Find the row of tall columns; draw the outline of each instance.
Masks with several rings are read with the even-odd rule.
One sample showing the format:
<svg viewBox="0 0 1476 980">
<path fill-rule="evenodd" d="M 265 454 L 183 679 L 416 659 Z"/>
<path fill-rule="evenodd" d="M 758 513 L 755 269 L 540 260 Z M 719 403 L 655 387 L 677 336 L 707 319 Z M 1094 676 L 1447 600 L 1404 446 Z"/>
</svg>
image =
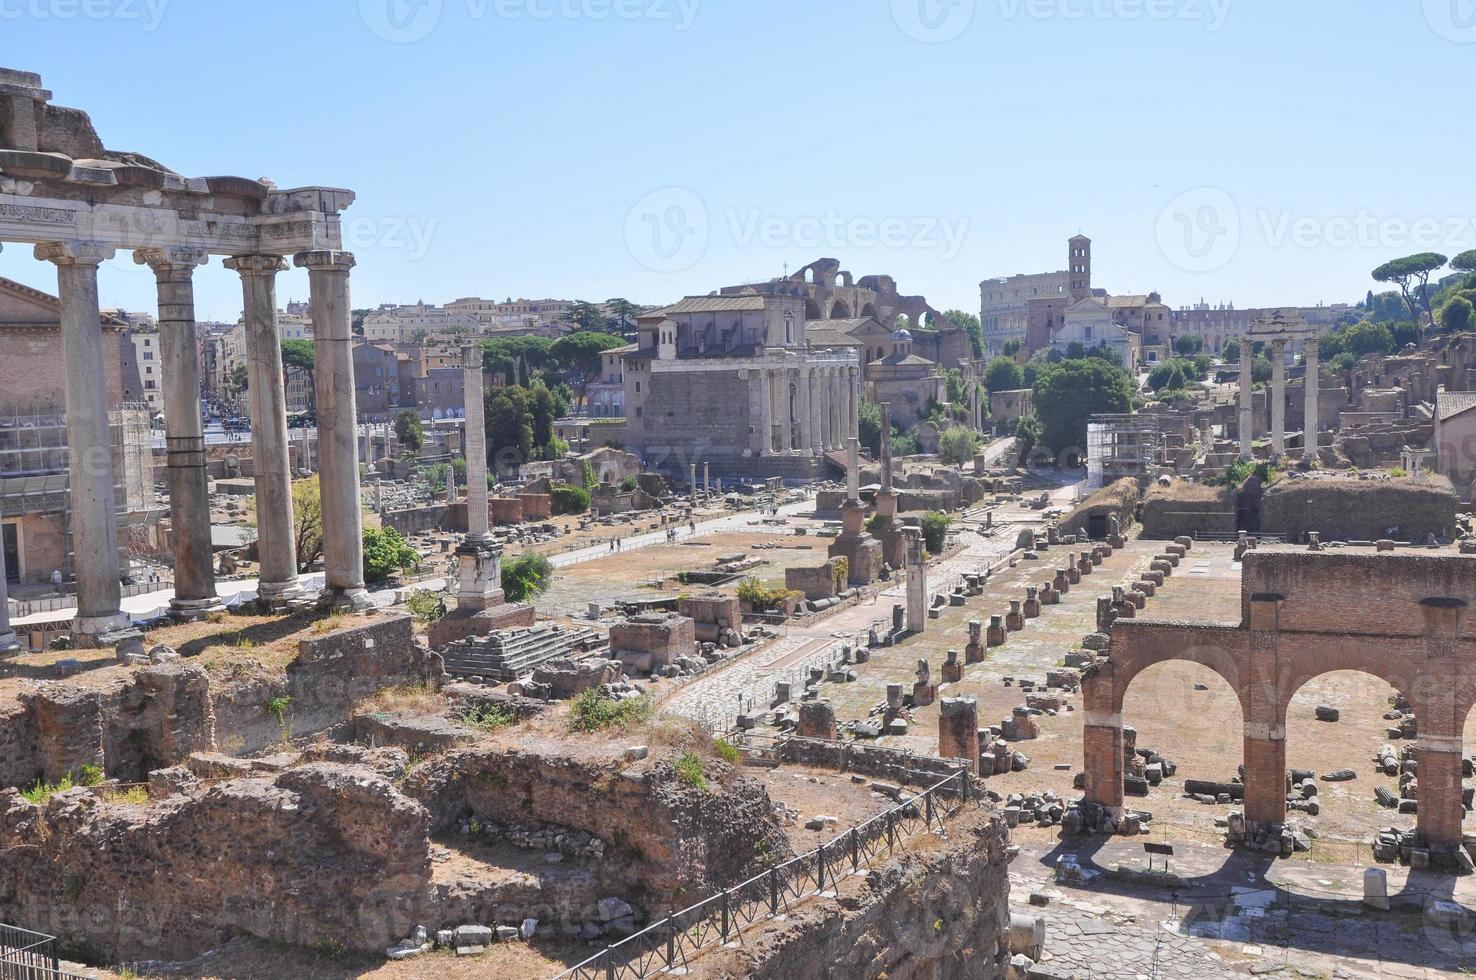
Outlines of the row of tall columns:
<svg viewBox="0 0 1476 980">
<path fill-rule="evenodd" d="M 756 455 L 801 453 L 812 454 L 845 448 L 847 437 L 854 432 L 859 409 L 856 368 L 814 366 L 806 368 L 759 369 L 754 383 L 755 393 L 750 403 L 757 411 L 754 440 L 749 449 Z"/>
</svg>

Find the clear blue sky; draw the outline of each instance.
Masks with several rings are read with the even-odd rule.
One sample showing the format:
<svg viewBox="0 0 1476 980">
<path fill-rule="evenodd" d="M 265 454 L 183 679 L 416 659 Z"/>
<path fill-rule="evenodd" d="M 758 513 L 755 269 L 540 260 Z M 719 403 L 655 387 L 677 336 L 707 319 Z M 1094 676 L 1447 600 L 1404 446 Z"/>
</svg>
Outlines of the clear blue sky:
<svg viewBox="0 0 1476 980">
<path fill-rule="evenodd" d="M 1429 246 L 1447 254 L 1476 246 L 1476 202 L 1469 189 L 1476 134 L 1459 112 L 1476 66 L 1476 5 L 1470 0 L 724 0 L 0 0 L 4 65 L 41 72 L 57 103 L 87 109 L 109 148 L 144 152 L 183 174 L 269 177 L 280 186 L 323 184 L 353 188 L 354 305 L 478 295 L 604 299 L 618 294 L 648 304 L 773 275 L 829 254 L 857 275 L 885 272 L 938 306 L 977 310 L 981 277 L 1064 268 L 1066 238 L 1080 230 L 1095 240 L 1096 284 L 1120 293 L 1159 290 L 1170 305 L 1227 299 L 1244 306 L 1361 299 L 1375 263 Z M 123 255 L 104 271 L 103 305 L 153 309 L 152 278 Z M 235 319 L 241 306 L 237 280 L 215 262 L 197 275 L 201 318 Z M 0 274 L 54 291 L 52 271 L 14 244 L 0 255 Z M 281 298 L 306 296 L 305 276 L 295 271 L 281 281 Z"/>
</svg>

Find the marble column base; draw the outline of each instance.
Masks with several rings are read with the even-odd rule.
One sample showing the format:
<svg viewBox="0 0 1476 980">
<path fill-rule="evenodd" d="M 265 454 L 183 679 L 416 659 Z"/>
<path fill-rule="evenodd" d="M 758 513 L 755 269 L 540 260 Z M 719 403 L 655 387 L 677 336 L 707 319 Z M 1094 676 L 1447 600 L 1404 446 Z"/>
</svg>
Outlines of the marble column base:
<svg viewBox="0 0 1476 980">
<path fill-rule="evenodd" d="M 476 611 L 484 610 L 505 603 L 505 594 L 500 585 L 500 563 L 501 551 L 488 539 L 469 537 L 456 552 L 459 565 L 458 575 L 457 608 Z"/>
<path fill-rule="evenodd" d="M 95 617 L 77 617 L 73 622 L 72 629 L 74 645 L 80 648 L 89 648 L 95 645 L 98 639 L 108 634 L 131 630 L 133 625 L 128 613 L 120 612 L 105 616 Z"/>
<path fill-rule="evenodd" d="M 362 612 L 376 608 L 366 588 L 342 590 L 325 589 L 319 594 L 318 603 L 320 608 L 336 611 Z"/>
<path fill-rule="evenodd" d="M 4 631 L 0 631 L 0 656 L 16 653 L 23 647 L 13 629 L 8 629 Z"/>
<path fill-rule="evenodd" d="M 289 604 L 304 598 L 305 593 L 296 578 L 285 582 L 259 582 L 257 589 L 257 606 L 262 610 L 268 612 L 278 612 L 286 609 Z"/>
<path fill-rule="evenodd" d="M 224 604 L 217 595 L 203 599 L 193 600 L 176 598 L 171 600 L 169 612 L 170 617 L 181 622 L 194 622 L 205 618 L 214 613 L 224 611 Z"/>
</svg>

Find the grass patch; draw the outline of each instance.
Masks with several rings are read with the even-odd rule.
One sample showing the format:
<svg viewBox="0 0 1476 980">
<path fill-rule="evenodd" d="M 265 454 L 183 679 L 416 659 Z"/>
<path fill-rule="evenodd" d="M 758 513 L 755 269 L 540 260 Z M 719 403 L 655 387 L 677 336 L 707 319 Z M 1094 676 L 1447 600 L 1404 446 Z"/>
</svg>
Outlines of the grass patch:
<svg viewBox="0 0 1476 980">
<path fill-rule="evenodd" d="M 30 803 L 41 805 L 47 803 L 53 795 L 75 788 L 76 784 L 69 773 L 56 783 L 47 783 L 39 778 L 31 788 L 22 790 L 22 796 Z"/>
<path fill-rule="evenodd" d="M 714 748 L 721 759 L 731 765 L 739 765 L 741 760 L 741 751 L 736 745 L 724 739 L 715 739 Z"/>
<path fill-rule="evenodd" d="M 118 789 L 106 793 L 104 797 L 109 804 L 144 805 L 149 804 L 150 800 L 147 788 L 142 786 L 133 786 L 125 789 Z"/>
<path fill-rule="evenodd" d="M 590 689 L 577 696 L 571 703 L 571 727 L 573 731 L 589 733 L 609 728 L 626 727 L 646 721 L 653 711 L 649 699 L 643 698 L 616 700 L 596 689 Z"/>
<path fill-rule="evenodd" d="M 462 723 L 484 732 L 493 732 L 516 723 L 517 718 L 514 712 L 501 706 L 489 703 L 469 707 L 457 719 Z"/>
<path fill-rule="evenodd" d="M 698 755 L 690 752 L 685 752 L 677 758 L 674 764 L 678 777 L 682 783 L 700 791 L 706 791 L 708 787 L 703 761 Z"/>
</svg>

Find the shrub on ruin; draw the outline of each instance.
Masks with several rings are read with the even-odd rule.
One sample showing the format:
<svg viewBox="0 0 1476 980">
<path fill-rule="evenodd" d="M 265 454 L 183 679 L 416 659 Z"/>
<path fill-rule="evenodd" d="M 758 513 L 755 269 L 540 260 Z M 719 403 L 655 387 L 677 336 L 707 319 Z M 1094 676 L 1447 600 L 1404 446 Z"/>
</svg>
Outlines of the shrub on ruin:
<svg viewBox="0 0 1476 980">
<path fill-rule="evenodd" d="M 650 717 L 652 710 L 649 700 L 643 697 L 639 698 L 615 699 L 601 689 L 593 688 L 580 693 L 571 703 L 570 714 L 571 729 L 578 732 L 591 733 L 609 728 L 623 728 L 643 722 Z"/>
<path fill-rule="evenodd" d="M 363 569 L 366 582 L 370 584 L 384 582 L 394 573 L 415 568 L 419 565 L 419 555 L 393 527 L 364 528 L 362 533 L 363 553 Z"/>
<path fill-rule="evenodd" d="M 708 787 L 704 766 L 702 759 L 694 753 L 684 752 L 676 760 L 674 764 L 679 780 L 684 784 L 700 791 L 706 791 Z"/>
<path fill-rule="evenodd" d="M 492 732 L 514 724 L 518 718 L 514 712 L 502 706 L 488 703 L 468 707 L 459 717 L 460 722 L 484 732 Z"/>
<path fill-rule="evenodd" d="M 428 624 L 444 617 L 448 611 L 444 595 L 440 592 L 429 590 L 415 590 L 411 595 L 407 604 L 408 610 L 417 622 L 424 624 Z"/>
<path fill-rule="evenodd" d="M 922 516 L 922 529 L 925 546 L 930 554 L 941 554 L 945 546 L 948 530 L 951 524 L 951 519 L 945 514 L 939 511 L 931 511 Z"/>
<path fill-rule="evenodd" d="M 501 572 L 501 585 L 508 602 L 523 602 L 546 591 L 552 583 L 553 568 L 548 558 L 536 552 L 528 552 L 511 561 L 503 564 Z"/>
<path fill-rule="evenodd" d="M 719 738 L 714 741 L 714 749 L 722 760 L 731 765 L 738 765 L 741 760 L 741 750 L 734 744 L 725 739 Z"/>
<path fill-rule="evenodd" d="M 590 504 L 590 495 L 588 491 L 580 487 L 565 485 L 558 485 L 549 489 L 553 511 L 557 514 L 579 514 L 588 511 Z"/>
<path fill-rule="evenodd" d="M 38 778 L 36 782 L 31 788 L 22 790 L 22 797 L 31 803 L 41 805 L 45 804 L 54 795 L 74 788 L 76 784 L 69 773 L 56 783 L 47 783 Z"/>
<path fill-rule="evenodd" d="M 939 455 L 942 462 L 951 465 L 961 465 L 973 459 L 980 446 L 979 434 L 972 429 L 962 426 L 953 426 L 944 431 L 939 440 Z"/>
<path fill-rule="evenodd" d="M 622 492 L 633 492 L 639 488 L 639 480 L 634 476 L 627 476 L 621 481 L 620 488 Z"/>
<path fill-rule="evenodd" d="M 771 589 L 767 587 L 757 578 L 749 577 L 740 582 L 737 592 L 741 601 L 746 602 L 755 610 L 772 609 L 783 603 L 787 596 L 787 592 L 782 589 Z"/>
<path fill-rule="evenodd" d="M 424 430 L 418 411 L 407 409 L 398 413 L 395 417 L 393 425 L 396 438 L 407 450 L 416 451 L 422 447 L 424 440 Z"/>
</svg>

